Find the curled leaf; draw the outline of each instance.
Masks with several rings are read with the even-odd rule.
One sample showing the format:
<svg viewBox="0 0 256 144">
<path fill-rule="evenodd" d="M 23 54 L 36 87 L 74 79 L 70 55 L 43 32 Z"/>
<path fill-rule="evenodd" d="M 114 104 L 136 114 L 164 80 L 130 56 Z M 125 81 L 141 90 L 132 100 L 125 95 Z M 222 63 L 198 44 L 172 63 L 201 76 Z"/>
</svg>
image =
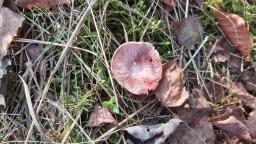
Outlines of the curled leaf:
<svg viewBox="0 0 256 144">
<path fill-rule="evenodd" d="M 95 127 L 99 126 L 103 124 L 115 124 L 113 125 L 117 124 L 117 122 L 112 115 L 108 109 L 108 108 L 103 107 L 97 104 L 98 105 L 95 105 L 93 110 L 90 116 L 89 120 L 87 124 L 88 127 Z"/>
<path fill-rule="evenodd" d="M 229 85 L 230 91 L 233 97 L 238 98 L 236 99 L 241 100 L 243 105 L 250 107 L 254 109 L 256 109 L 256 97 L 252 96 L 254 95 L 249 94 L 245 88 L 242 84 L 243 83 L 230 83 L 230 87 Z"/>
<path fill-rule="evenodd" d="M 19 27 L 21 27 L 24 20 L 24 17 L 21 15 L 14 12 L 7 8 L 3 7 L 1 8 L 0 6 L 0 60 L 7 54 L 7 50 L 9 46 L 13 39 L 13 37 L 17 36 L 17 32 Z"/>
<path fill-rule="evenodd" d="M 183 127 L 181 127 L 171 135 L 169 141 L 170 139 L 171 144 L 191 144 L 189 143 L 198 144 L 204 144 L 202 143 L 209 144 L 215 144 L 216 138 L 213 128 L 212 124 L 208 122 L 202 121 L 200 124 L 191 126 L 191 128 Z"/>
<path fill-rule="evenodd" d="M 197 45 L 200 42 L 202 34 L 203 34 L 203 29 L 201 23 L 199 19 L 195 17 L 188 17 L 175 24 L 173 29 L 174 29 L 175 32 L 178 40 L 180 44 L 181 44 L 187 48 L 193 49 L 196 43 Z"/>
<path fill-rule="evenodd" d="M 175 60 L 171 60 L 163 66 L 163 75 L 159 85 L 155 92 L 155 94 L 158 99 L 162 104 L 163 105 L 167 107 L 175 107 L 180 106 L 188 99 L 189 95 L 187 91 L 186 90 L 184 83 L 184 76 L 182 67 L 177 64 Z"/>
<path fill-rule="evenodd" d="M 215 11 L 215 16 L 223 32 L 229 40 L 241 53 L 246 61 L 249 61 L 250 59 L 250 53 L 253 47 L 253 40 L 252 35 L 246 26 L 245 22 L 243 18 L 235 14 L 227 13 L 222 10 L 221 6 L 218 6 L 216 10 Z"/>
<path fill-rule="evenodd" d="M 34 6 L 36 6 L 40 8 L 44 8 L 48 9 L 53 6 L 56 5 L 65 4 L 69 4 L 70 2 L 70 0 L 16 0 L 17 5 L 21 7 L 30 9 L 31 8 Z"/>
<path fill-rule="evenodd" d="M 167 138 L 176 130 L 182 121 L 178 119 L 170 119 L 167 123 L 152 125 L 144 125 L 129 127 L 125 129 L 124 130 L 125 137 L 127 141 L 127 144 L 133 144 L 138 143 L 142 144 L 143 143 L 160 144 L 164 143 Z"/>
<path fill-rule="evenodd" d="M 227 119 L 215 121 L 211 122 L 214 123 L 212 124 L 219 128 L 235 136 L 237 136 L 242 139 L 244 140 L 251 141 L 252 139 L 250 135 L 249 129 L 247 128 L 245 124 L 244 124 L 233 116 L 228 117 Z"/>
</svg>

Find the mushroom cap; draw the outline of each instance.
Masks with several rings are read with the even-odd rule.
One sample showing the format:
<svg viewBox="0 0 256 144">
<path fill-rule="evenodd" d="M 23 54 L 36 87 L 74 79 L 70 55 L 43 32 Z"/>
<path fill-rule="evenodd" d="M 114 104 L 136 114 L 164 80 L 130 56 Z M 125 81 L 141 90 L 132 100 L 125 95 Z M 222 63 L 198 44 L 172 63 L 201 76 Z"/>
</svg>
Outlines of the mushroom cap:
<svg viewBox="0 0 256 144">
<path fill-rule="evenodd" d="M 112 59 L 111 65 L 111 69 L 116 80 L 121 86 L 125 88 L 130 92 L 136 95 L 147 95 L 150 91 L 155 90 L 162 76 L 162 67 L 161 60 L 159 54 L 155 49 L 153 45 L 147 42 L 127 42 L 119 46 L 119 47 L 115 52 Z"/>
</svg>

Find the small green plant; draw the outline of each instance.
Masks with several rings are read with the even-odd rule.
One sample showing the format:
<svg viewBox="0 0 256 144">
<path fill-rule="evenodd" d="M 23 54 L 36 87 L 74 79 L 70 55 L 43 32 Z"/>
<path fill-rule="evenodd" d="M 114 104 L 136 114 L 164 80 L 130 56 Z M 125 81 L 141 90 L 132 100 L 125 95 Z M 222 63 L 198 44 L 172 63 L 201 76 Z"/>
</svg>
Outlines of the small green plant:
<svg viewBox="0 0 256 144">
<path fill-rule="evenodd" d="M 80 92 L 82 91 L 78 91 L 74 92 L 72 95 L 68 96 L 65 96 L 65 98 L 64 103 L 68 110 L 70 110 L 72 112 L 76 113 L 82 110 L 86 112 L 88 112 L 93 106 L 93 104 L 95 100 L 94 95 L 92 91 Z"/>
<path fill-rule="evenodd" d="M 115 113 L 120 113 L 120 111 L 117 105 L 114 97 L 112 97 L 109 101 L 105 101 L 103 102 L 103 106 L 107 107 L 108 108 L 113 109 L 111 110 Z"/>
</svg>

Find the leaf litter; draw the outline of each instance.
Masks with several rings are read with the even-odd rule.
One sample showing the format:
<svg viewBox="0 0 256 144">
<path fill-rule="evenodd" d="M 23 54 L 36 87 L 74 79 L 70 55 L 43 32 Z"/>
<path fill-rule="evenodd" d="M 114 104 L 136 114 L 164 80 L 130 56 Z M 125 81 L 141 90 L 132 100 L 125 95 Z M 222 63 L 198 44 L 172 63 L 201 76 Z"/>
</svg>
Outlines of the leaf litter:
<svg viewBox="0 0 256 144">
<path fill-rule="evenodd" d="M 17 36 L 18 29 L 21 27 L 23 22 L 25 18 L 20 14 L 16 13 L 5 7 L 2 7 L 2 5 L 0 5 L 0 28 L 1 26 L 0 33 L 0 38 L 1 36 L 0 43 L 0 60 L 7 54 L 7 50 L 13 39 L 13 38 Z"/>
<path fill-rule="evenodd" d="M 242 104 L 249 107 L 253 109 L 256 109 L 256 97 L 247 92 L 247 91 L 243 85 L 241 84 L 243 83 L 237 83 L 234 82 L 229 84 L 230 86 L 230 92 L 234 98 L 238 98 L 236 99 L 241 100 Z"/>
<path fill-rule="evenodd" d="M 240 79 L 247 91 L 255 93 L 256 91 L 256 72 L 251 70 L 246 70 L 248 71 L 243 71 L 240 75 L 239 79 Z"/>
<path fill-rule="evenodd" d="M 226 38 L 222 36 L 223 37 L 219 37 L 221 38 L 216 39 L 215 43 L 210 46 L 209 47 L 208 52 L 212 58 L 215 63 L 219 63 L 228 62 L 228 63 L 230 66 L 231 67 L 239 70 L 241 68 L 242 62 L 242 57 L 240 52 L 236 50 L 236 48 L 230 44 L 230 42 L 226 40 Z"/>
<path fill-rule="evenodd" d="M 255 139 L 256 137 L 256 110 L 255 110 L 250 113 L 248 118 L 246 122 L 247 127 L 248 127 L 252 137 Z"/>
<path fill-rule="evenodd" d="M 176 61 L 174 60 L 170 60 L 170 61 L 163 65 L 163 75 L 159 85 L 155 92 L 154 92 L 157 98 L 162 104 L 163 106 L 170 107 L 175 107 L 180 106 L 188 99 L 189 95 L 189 94 L 186 90 L 185 86 L 184 75 L 182 67 L 178 65 Z"/>
<path fill-rule="evenodd" d="M 30 9 L 35 6 L 36 6 L 40 8 L 44 8 L 48 9 L 56 5 L 67 4 L 71 3 L 70 2 L 70 0 L 16 0 L 17 5 L 24 8 L 28 8 Z"/>
<path fill-rule="evenodd" d="M 215 144 L 216 140 L 216 137 L 214 131 L 213 126 L 211 123 L 204 121 L 203 121 L 199 124 L 188 127 L 184 126 L 176 130 L 173 135 L 172 134 L 169 138 L 170 143 L 175 144 L 188 144 L 192 142 L 194 143 L 192 144 Z"/>
<path fill-rule="evenodd" d="M 108 108 L 101 106 L 98 104 L 97 103 L 94 107 L 87 124 L 88 127 L 94 127 L 101 126 L 103 124 L 108 124 L 115 125 L 119 124 L 117 122 L 110 112 Z"/>
</svg>

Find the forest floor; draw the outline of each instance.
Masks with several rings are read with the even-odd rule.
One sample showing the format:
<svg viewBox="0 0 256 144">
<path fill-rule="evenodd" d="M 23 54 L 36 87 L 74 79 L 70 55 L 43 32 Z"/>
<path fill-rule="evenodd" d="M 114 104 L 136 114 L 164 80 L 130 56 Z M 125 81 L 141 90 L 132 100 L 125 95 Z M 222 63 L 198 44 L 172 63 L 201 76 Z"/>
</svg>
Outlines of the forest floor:
<svg viewBox="0 0 256 144">
<path fill-rule="evenodd" d="M 24 3 L 17 6 L 8 0 L 4 0 L 3 7 L 7 7 L 24 18 L 23 22 L 8 49 L 8 53 L 1 57 L 0 74 L 5 73 L 1 79 L 0 96 L 0 139 L 1 143 L 107 143 L 111 144 L 128 143 L 154 143 L 161 138 L 167 143 L 189 143 L 193 140 L 195 144 L 207 143 L 253 143 L 256 137 L 256 51 L 254 42 L 256 38 L 256 0 L 250 0 L 218 0 L 62 0 L 64 4 L 47 6 L 32 4 L 32 9 L 25 0 L 16 0 Z M 168 62 L 175 63 L 170 67 L 163 70 L 163 77 L 160 83 L 159 87 L 165 84 L 168 90 L 160 91 L 150 91 L 148 95 L 134 95 L 117 82 L 111 70 L 111 60 L 116 49 L 122 44 L 131 41 L 151 43 L 160 55 L 162 65 Z M 174 131 L 164 135 L 163 123 L 168 124 L 169 119 L 179 119 L 183 121 L 178 128 L 170 126 Z M 1 37 L 4 29 L 8 30 L 2 6 L 0 4 L 1 14 Z M 129 127 L 147 125 L 148 134 L 143 127 L 135 127 L 136 134 L 130 131 Z M 148 125 L 160 124 L 160 132 L 154 128 Z M 166 82 L 165 74 L 174 79 Z M 220 2 L 224 9 L 216 7 Z M 215 13 L 222 10 L 221 16 Z M 184 89 L 187 94 L 182 94 Z M 158 97 L 164 97 L 165 101 Z M 52 0 L 47 0 L 53 4 Z M 140 134 L 140 138 L 135 136 Z"/>
</svg>

